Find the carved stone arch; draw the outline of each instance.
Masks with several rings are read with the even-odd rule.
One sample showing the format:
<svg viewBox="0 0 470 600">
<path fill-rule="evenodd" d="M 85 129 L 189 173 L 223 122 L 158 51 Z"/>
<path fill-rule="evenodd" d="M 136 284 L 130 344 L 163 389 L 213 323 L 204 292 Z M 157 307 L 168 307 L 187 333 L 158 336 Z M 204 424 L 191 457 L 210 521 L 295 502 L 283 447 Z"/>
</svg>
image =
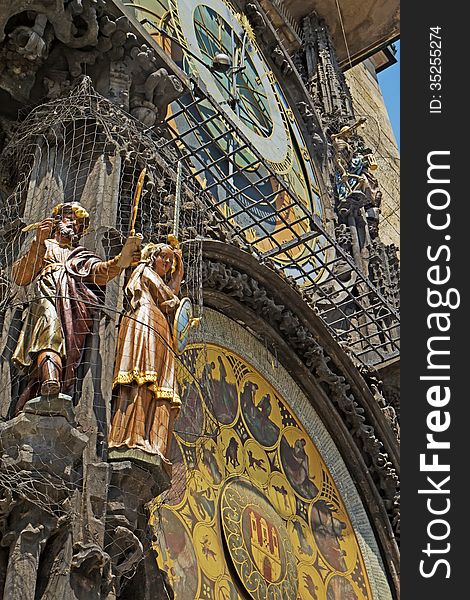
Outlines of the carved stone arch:
<svg viewBox="0 0 470 600">
<path fill-rule="evenodd" d="M 253 255 L 221 242 L 208 241 L 203 244 L 203 280 L 204 304 L 222 313 L 245 327 L 275 355 L 310 401 L 335 443 L 355 484 L 374 530 L 388 574 L 392 588 L 397 597 L 399 565 L 397 541 L 399 534 L 399 466 L 398 441 L 386 414 L 381 409 L 379 403 L 347 351 L 334 340 L 315 311 L 282 275 L 262 264 Z"/>
</svg>

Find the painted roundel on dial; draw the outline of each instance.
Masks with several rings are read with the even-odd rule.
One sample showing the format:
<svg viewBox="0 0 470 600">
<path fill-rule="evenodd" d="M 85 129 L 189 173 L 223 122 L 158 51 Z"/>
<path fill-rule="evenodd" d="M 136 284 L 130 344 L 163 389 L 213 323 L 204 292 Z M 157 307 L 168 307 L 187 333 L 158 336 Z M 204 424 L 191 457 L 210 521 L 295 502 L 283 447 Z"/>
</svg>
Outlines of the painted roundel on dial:
<svg viewBox="0 0 470 600">
<path fill-rule="evenodd" d="M 226 542 L 232 563 L 245 588 L 254 600 L 269 598 L 273 600 L 296 600 L 298 587 L 296 561 L 293 548 L 283 521 L 261 491 L 248 480 L 238 478 L 228 482 L 221 496 L 221 517 L 223 534 Z"/>
<path fill-rule="evenodd" d="M 200 182 L 212 195 L 217 206 L 226 217 L 244 231 L 246 238 L 263 254 L 286 244 L 286 250 L 273 255 L 273 259 L 283 264 L 289 275 L 298 275 L 294 262 L 302 263 L 303 272 L 314 273 L 318 266 L 311 257 L 313 248 L 321 253 L 323 238 L 313 238 L 301 245 L 292 242 L 311 231 L 313 217 L 323 220 L 323 208 L 311 158 L 299 127 L 280 84 L 256 42 L 253 30 L 246 16 L 241 14 L 226 0 L 137 0 L 142 9 L 140 16 L 158 17 L 153 35 L 185 72 L 198 78 L 211 101 L 197 95 L 197 90 L 185 96 L 172 105 L 168 117 L 170 126 L 190 151 L 193 170 Z M 222 73 L 213 68 L 213 59 L 222 53 L 230 59 L 231 68 Z"/>
</svg>

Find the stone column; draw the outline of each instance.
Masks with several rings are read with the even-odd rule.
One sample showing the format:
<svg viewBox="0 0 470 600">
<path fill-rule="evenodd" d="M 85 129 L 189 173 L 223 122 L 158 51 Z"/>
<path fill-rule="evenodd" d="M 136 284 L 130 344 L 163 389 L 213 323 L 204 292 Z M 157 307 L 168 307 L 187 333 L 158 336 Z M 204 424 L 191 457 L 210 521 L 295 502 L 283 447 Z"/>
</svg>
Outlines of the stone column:
<svg viewBox="0 0 470 600">
<path fill-rule="evenodd" d="M 15 524 L 16 519 L 12 519 L 14 528 L 2 539 L 2 545 L 9 545 L 10 549 L 4 591 L 4 597 L 13 600 L 34 600 L 35 596 L 38 567 L 41 553 L 53 526 L 39 509 L 32 508 L 24 515 L 18 515 L 18 520 Z"/>
</svg>

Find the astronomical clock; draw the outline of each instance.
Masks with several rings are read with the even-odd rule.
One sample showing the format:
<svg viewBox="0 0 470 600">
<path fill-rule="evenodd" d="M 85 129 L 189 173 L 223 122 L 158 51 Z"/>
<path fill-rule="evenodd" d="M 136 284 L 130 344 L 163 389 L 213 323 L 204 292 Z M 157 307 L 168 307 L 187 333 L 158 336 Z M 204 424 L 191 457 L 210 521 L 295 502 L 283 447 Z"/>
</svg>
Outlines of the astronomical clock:
<svg viewBox="0 0 470 600">
<path fill-rule="evenodd" d="M 205 308 L 200 342 L 192 343 L 184 353 L 178 375 L 183 408 L 176 422 L 170 459 L 173 465 L 172 489 L 157 500 L 152 510 L 160 569 L 167 572 L 177 600 L 387 600 L 391 598 L 380 553 L 359 495 L 337 448 L 309 402 L 291 378 L 256 339 L 222 315 Z M 315 223 L 326 223 L 317 170 L 288 97 L 257 42 L 249 20 L 226 0 L 139 0 L 134 3 L 137 17 L 191 80 L 192 89 L 168 108 L 167 123 L 199 184 L 207 193 L 224 218 L 243 234 L 261 256 L 269 256 L 301 286 L 322 278 L 321 264 L 328 263 L 326 239 L 315 233 Z"/>
<path fill-rule="evenodd" d="M 324 222 L 324 212 L 313 161 L 309 153 L 299 125 L 279 82 L 259 48 L 247 17 L 223 0 L 135 0 L 137 16 L 178 65 L 196 82 L 192 91 L 170 106 L 167 121 L 177 137 L 182 140 L 189 151 L 193 174 L 211 195 L 216 206 L 260 253 L 269 255 L 302 285 L 321 276 L 320 262 L 325 262 L 324 238 L 312 233 L 313 222 Z M 201 88 L 206 95 L 201 97 Z"/>
<path fill-rule="evenodd" d="M 171 459 L 173 466 L 173 484 L 167 495 L 157 500 L 153 508 L 153 523 L 156 533 L 159 566 L 168 573 L 177 600 L 202 599 L 225 600 L 366 600 L 391 598 L 389 593 L 372 588 L 385 579 L 383 568 L 378 566 L 378 551 L 360 500 L 337 449 L 307 399 L 280 365 L 276 365 L 261 344 L 245 330 L 219 313 L 206 309 L 204 343 L 193 343 L 185 352 L 186 363 L 195 366 L 194 373 L 180 366 L 179 378 L 183 409 L 175 423 Z M 373 587 L 367 573 L 373 572 Z"/>
</svg>

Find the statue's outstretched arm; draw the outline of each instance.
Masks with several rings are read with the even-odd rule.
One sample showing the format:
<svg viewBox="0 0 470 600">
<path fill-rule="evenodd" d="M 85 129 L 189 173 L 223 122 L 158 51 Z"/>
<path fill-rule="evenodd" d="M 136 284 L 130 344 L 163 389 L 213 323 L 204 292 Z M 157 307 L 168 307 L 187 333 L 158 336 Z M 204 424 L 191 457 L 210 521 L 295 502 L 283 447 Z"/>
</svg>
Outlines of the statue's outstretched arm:
<svg viewBox="0 0 470 600">
<path fill-rule="evenodd" d="M 45 252 L 46 254 L 46 246 L 44 242 L 40 242 L 36 238 L 32 243 L 28 251 L 17 261 L 13 264 L 12 271 L 12 280 L 18 285 L 25 286 L 32 282 L 43 267 Z"/>
</svg>

